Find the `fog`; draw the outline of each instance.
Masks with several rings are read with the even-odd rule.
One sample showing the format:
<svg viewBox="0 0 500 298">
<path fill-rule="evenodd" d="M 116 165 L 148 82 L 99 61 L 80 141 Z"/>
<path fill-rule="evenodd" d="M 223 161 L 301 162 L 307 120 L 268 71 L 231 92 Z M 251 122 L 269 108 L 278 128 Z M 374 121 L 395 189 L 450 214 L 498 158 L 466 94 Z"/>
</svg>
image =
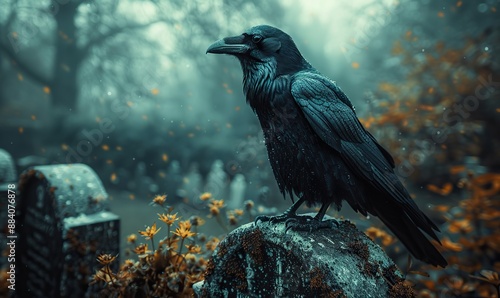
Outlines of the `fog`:
<svg viewBox="0 0 500 298">
<path fill-rule="evenodd" d="M 500 168 L 500 141 L 498 133 L 499 41 L 498 1 L 408 1 L 305 1 L 293 0 L 271 1 L 141 1 L 137 0 L 57 1 L 0 0 L 0 148 L 12 154 L 18 174 L 33 166 L 44 164 L 83 163 L 94 169 L 115 202 L 149 202 L 156 194 L 166 194 L 172 203 L 195 201 L 204 190 L 214 192 L 214 197 L 231 201 L 230 184 L 236 180 L 244 181 L 243 198 L 253 200 L 260 206 L 282 210 L 290 204 L 279 192 L 268 161 L 258 120 L 246 103 L 242 90 L 242 73 L 238 61 L 232 57 L 205 54 L 207 47 L 217 39 L 240 34 L 250 27 L 261 24 L 277 26 L 292 36 L 303 56 L 322 73 L 337 82 L 353 103 L 362 122 L 395 157 L 398 174 L 412 192 L 417 193 L 422 206 L 435 201 L 442 186 L 462 179 L 466 175 L 452 176 L 450 168 L 463 165 L 476 173 L 498 172 Z M 210 174 L 223 175 L 223 186 L 210 188 Z M 342 212 L 358 219 L 346 206 Z M 455 199 L 440 203 L 453 204 L 461 196 L 457 193 Z"/>
</svg>

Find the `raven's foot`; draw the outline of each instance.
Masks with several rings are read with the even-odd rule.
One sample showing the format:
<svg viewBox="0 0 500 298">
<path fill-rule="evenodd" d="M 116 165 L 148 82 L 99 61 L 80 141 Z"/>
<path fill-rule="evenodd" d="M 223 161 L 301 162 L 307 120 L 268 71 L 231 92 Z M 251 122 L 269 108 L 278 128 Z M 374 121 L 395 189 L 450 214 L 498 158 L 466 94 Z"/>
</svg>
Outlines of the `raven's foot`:
<svg viewBox="0 0 500 298">
<path fill-rule="evenodd" d="M 339 227 L 339 223 L 336 219 L 321 220 L 315 217 L 307 216 L 298 216 L 288 219 L 285 223 L 286 228 L 285 233 L 289 230 L 300 231 L 306 231 L 310 232 L 321 229 L 331 229 Z"/>
<path fill-rule="evenodd" d="M 298 209 L 306 199 L 303 195 L 300 199 L 293 203 L 293 205 L 282 214 L 281 215 L 273 216 L 269 216 L 261 215 L 256 217 L 254 223 L 256 226 L 258 223 L 258 221 L 274 223 L 285 222 L 290 219 L 292 218 L 296 218 L 299 216 L 296 213 Z"/>
<path fill-rule="evenodd" d="M 283 222 L 287 222 L 288 220 L 300 217 L 302 217 L 290 212 L 285 212 L 282 214 L 274 216 L 260 215 L 255 218 L 254 223 L 256 225 L 257 225 L 259 221 L 264 222 L 269 222 L 272 224 Z"/>
</svg>

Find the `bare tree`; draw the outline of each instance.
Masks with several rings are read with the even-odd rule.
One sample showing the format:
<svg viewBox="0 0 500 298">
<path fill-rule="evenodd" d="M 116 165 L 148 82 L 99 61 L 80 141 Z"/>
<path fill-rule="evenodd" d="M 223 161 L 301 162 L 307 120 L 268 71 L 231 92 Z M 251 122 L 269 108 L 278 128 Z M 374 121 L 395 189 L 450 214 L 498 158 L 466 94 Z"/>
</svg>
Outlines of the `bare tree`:
<svg viewBox="0 0 500 298">
<path fill-rule="evenodd" d="M 155 49 L 157 58 L 151 64 L 158 63 L 158 57 L 162 56 L 175 61 L 179 56 L 190 57 L 200 56 L 198 45 L 206 43 L 220 35 L 221 29 L 236 18 L 245 18 L 271 7 L 264 3 L 262 7 L 240 1 L 212 1 L 208 2 L 196 1 L 187 3 L 183 1 L 121 1 L 113 0 L 103 1 L 61 0 L 37 3 L 11 0 L 1 6 L 8 8 L 4 22 L 0 22 L 0 53 L 4 54 L 18 73 L 43 86 L 45 93 L 50 93 L 53 108 L 64 111 L 74 111 L 78 106 L 80 84 L 79 73 L 83 66 L 93 58 L 94 70 L 105 71 L 99 75 L 118 84 L 117 89 L 132 83 L 131 76 L 142 77 L 142 73 L 122 73 L 123 76 L 106 77 L 106 61 L 127 60 L 135 59 L 139 56 L 133 48 L 148 49 Z M 159 37 L 155 38 L 151 36 L 151 26 L 162 24 L 177 49 L 173 52 L 167 52 L 161 44 L 166 42 Z M 41 67 L 48 59 L 50 67 Z M 44 48 L 44 52 L 33 51 Z"/>
</svg>

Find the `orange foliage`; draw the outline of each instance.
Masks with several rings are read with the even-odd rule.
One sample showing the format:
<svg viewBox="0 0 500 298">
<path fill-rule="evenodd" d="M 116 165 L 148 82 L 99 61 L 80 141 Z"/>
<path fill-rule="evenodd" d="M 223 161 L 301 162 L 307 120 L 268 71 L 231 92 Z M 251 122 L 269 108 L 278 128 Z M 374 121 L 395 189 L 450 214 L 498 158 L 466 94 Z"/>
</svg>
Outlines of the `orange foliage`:
<svg viewBox="0 0 500 298">
<path fill-rule="evenodd" d="M 451 183 L 447 183 L 441 188 L 431 184 L 427 185 L 427 189 L 431 191 L 439 194 L 445 196 L 449 195 L 453 189 L 453 185 Z"/>
</svg>

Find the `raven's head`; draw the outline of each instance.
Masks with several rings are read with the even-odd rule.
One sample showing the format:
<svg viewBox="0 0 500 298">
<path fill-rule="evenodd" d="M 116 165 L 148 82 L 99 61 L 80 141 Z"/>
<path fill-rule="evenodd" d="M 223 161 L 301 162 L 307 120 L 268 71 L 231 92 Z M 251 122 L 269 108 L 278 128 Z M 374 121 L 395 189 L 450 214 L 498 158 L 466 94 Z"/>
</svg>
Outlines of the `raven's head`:
<svg viewBox="0 0 500 298">
<path fill-rule="evenodd" d="M 207 49 L 207 53 L 222 54 L 227 54 L 235 56 L 239 59 L 244 69 L 249 65 L 268 64 L 270 63 L 276 66 L 276 75 L 280 75 L 292 73 L 311 67 L 307 61 L 303 58 L 292 39 L 289 35 L 277 28 L 266 25 L 259 25 L 251 28 L 241 35 L 237 36 L 224 38 L 214 43 Z"/>
</svg>

